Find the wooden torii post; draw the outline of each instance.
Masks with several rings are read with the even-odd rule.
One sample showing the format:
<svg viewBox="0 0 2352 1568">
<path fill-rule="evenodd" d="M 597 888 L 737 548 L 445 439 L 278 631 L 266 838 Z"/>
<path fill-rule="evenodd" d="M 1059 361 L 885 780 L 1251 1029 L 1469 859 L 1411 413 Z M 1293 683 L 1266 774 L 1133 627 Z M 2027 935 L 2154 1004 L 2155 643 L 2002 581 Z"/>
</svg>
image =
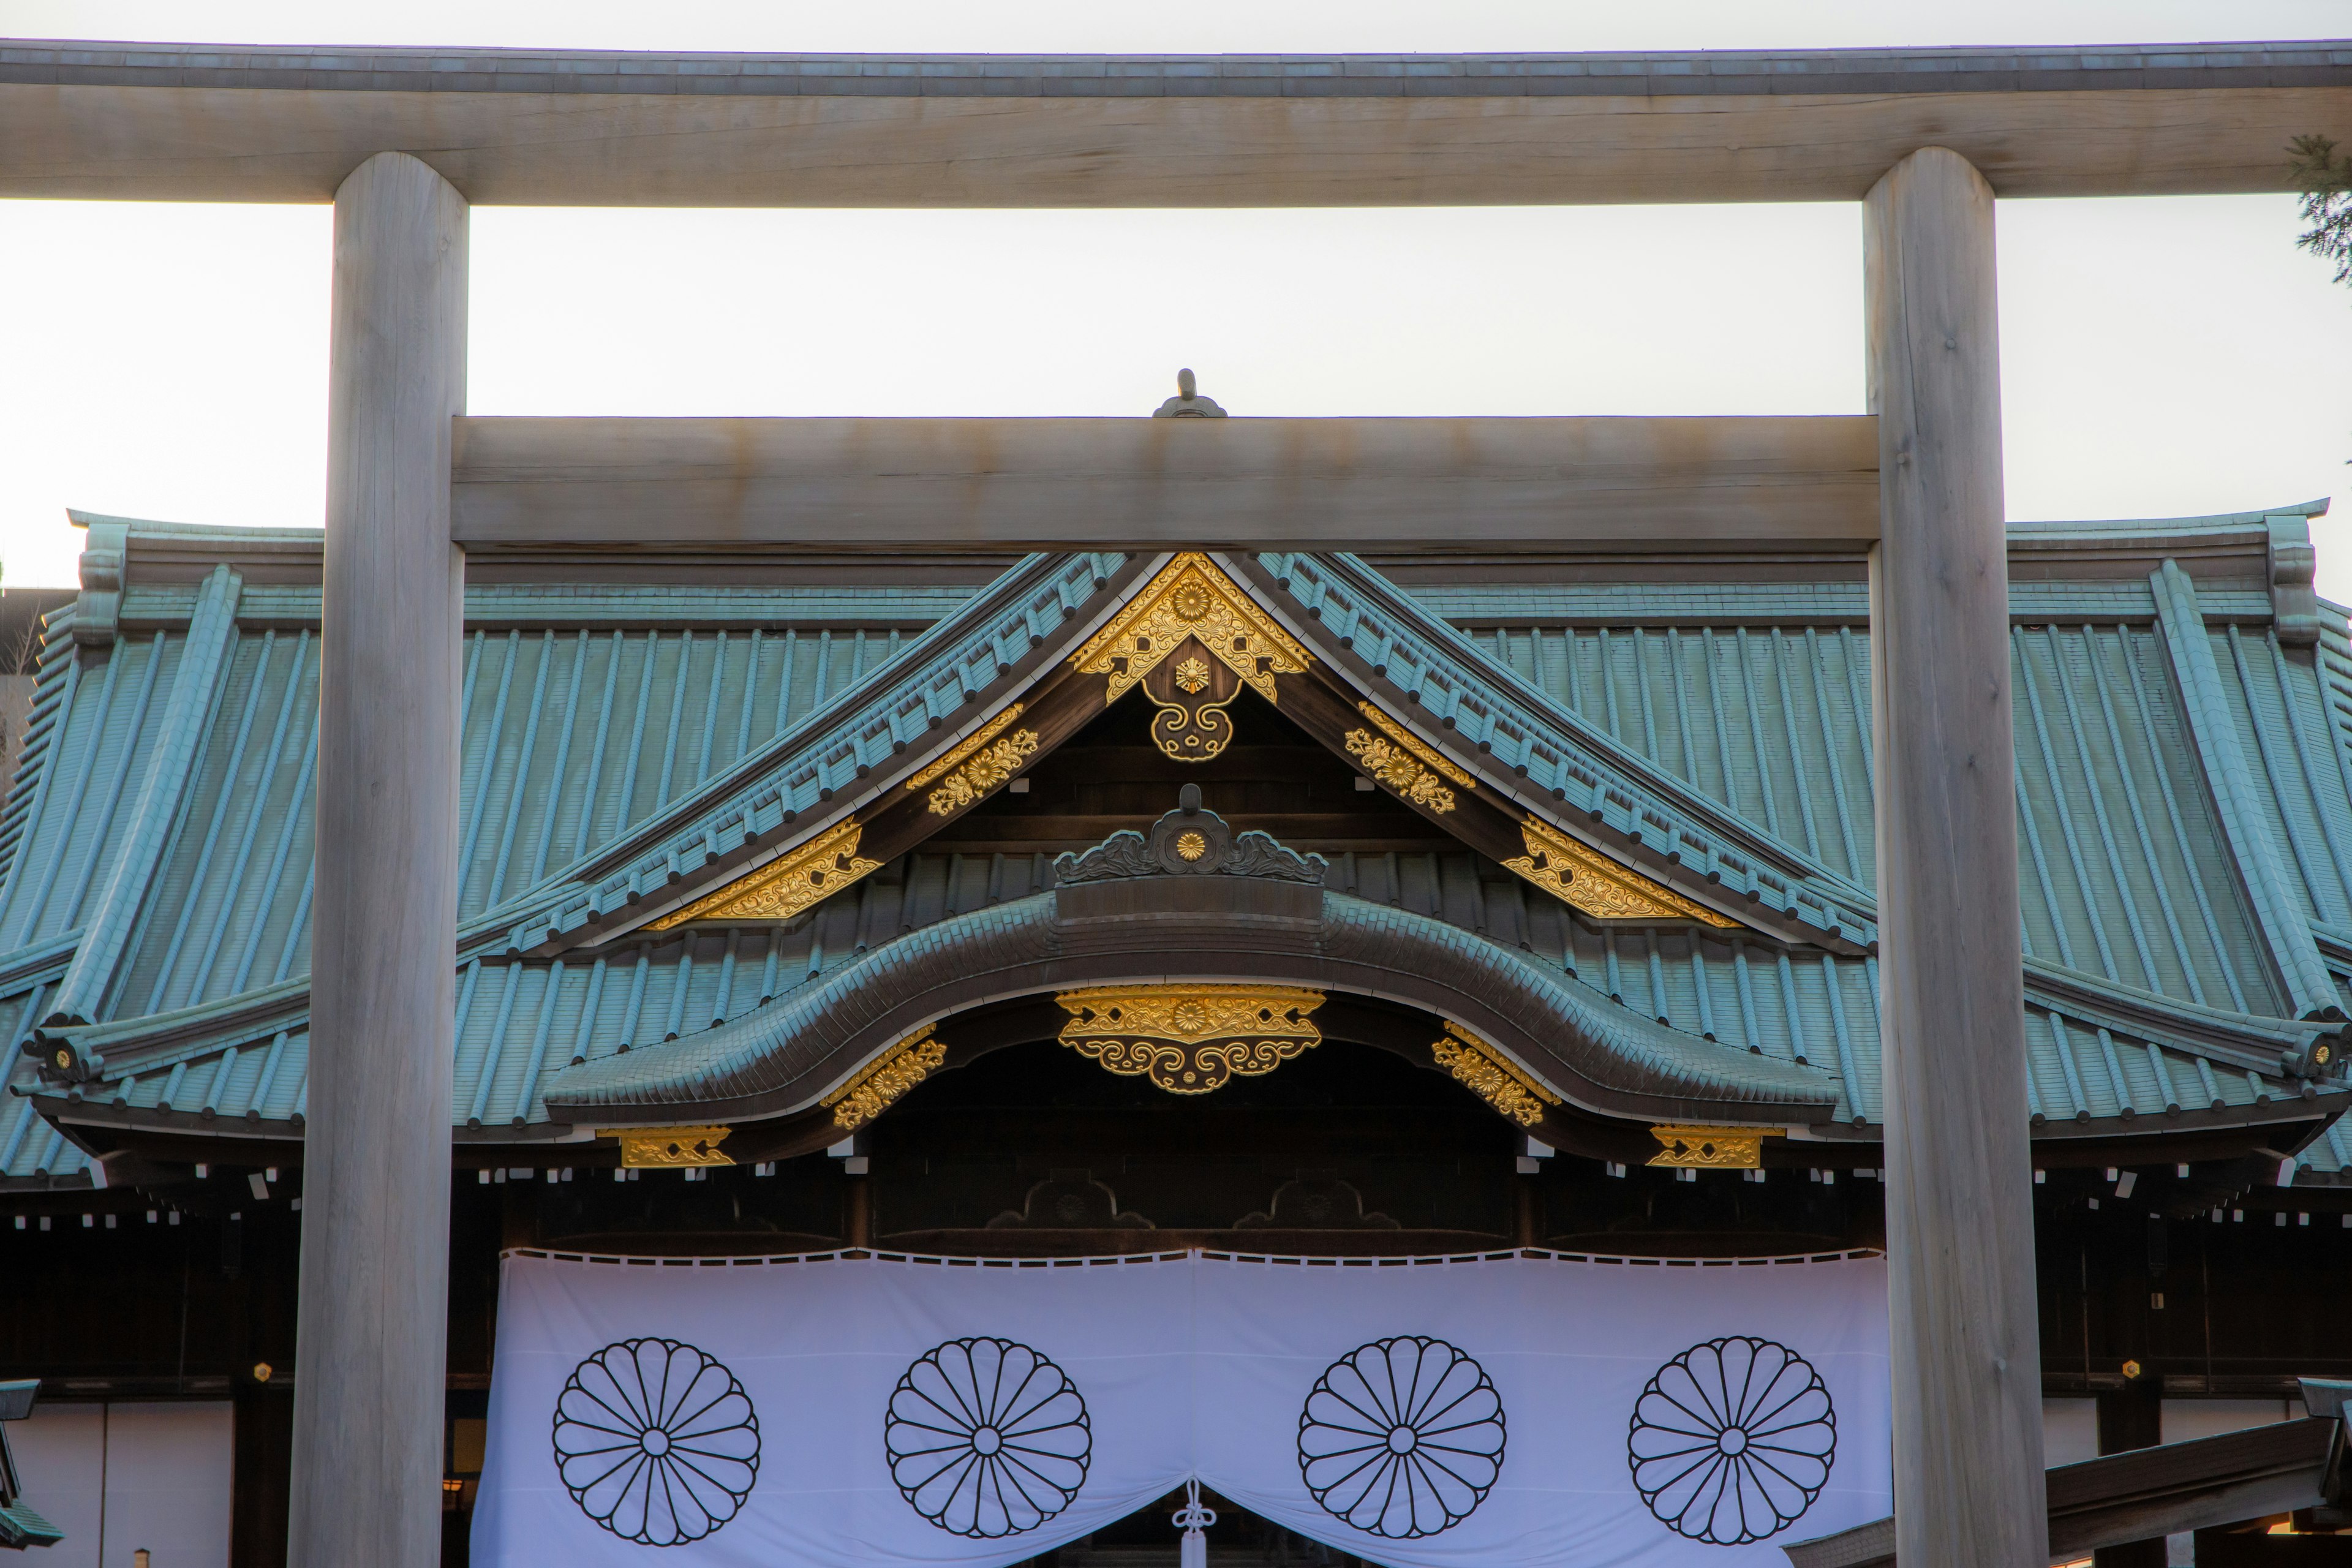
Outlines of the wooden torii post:
<svg viewBox="0 0 2352 1568">
<path fill-rule="evenodd" d="M 335 202 L 336 235 L 309 1152 L 298 1363 L 292 1559 L 305 1568 L 426 1568 L 436 1561 L 447 1220 L 462 549 L 625 551 L 628 490 L 683 499 L 681 544 L 723 552 L 873 546 L 875 531 L 833 521 L 850 501 L 899 549 L 1200 547 L 1520 551 L 1642 546 L 1870 549 L 1898 1548 L 1905 1562 L 2039 1568 L 2046 1549 L 2023 1049 L 1993 265 L 1993 197 L 2280 190 L 2288 138 L 2352 119 L 2352 44 L 1596 57 L 823 59 L 0 43 L 0 196 Z M 467 202 L 588 205 L 1326 205 L 1674 201 L 1864 200 L 1873 420 L 1331 421 L 1359 459 L 1316 463 L 1313 441 L 1267 444 L 1265 421 L 866 421 L 845 445 L 835 421 L 470 421 L 463 418 Z M 1023 460 L 981 471 L 956 438 L 987 424 L 985 447 Z"/>
</svg>

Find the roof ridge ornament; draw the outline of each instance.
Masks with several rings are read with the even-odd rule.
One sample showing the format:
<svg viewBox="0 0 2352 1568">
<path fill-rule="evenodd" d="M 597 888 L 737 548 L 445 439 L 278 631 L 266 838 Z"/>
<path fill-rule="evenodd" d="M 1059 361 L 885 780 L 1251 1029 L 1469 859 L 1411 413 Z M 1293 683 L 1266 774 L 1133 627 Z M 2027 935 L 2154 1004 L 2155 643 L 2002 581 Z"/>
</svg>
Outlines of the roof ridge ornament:
<svg viewBox="0 0 2352 1568">
<path fill-rule="evenodd" d="M 1187 783 L 1180 792 L 1179 807 L 1160 818 L 1147 833 L 1123 829 L 1084 853 L 1064 853 L 1053 863 L 1056 886 L 1163 876 L 1231 875 L 1321 886 L 1328 865 L 1322 856 L 1296 852 L 1264 832 L 1253 830 L 1235 836 L 1222 817 L 1203 808 L 1199 785 Z"/>
<path fill-rule="evenodd" d="M 1178 395 L 1164 401 L 1153 413 L 1153 418 L 1227 418 L 1227 412 L 1213 400 L 1198 394 L 1195 374 L 1190 367 L 1179 370 L 1177 380 Z"/>
</svg>

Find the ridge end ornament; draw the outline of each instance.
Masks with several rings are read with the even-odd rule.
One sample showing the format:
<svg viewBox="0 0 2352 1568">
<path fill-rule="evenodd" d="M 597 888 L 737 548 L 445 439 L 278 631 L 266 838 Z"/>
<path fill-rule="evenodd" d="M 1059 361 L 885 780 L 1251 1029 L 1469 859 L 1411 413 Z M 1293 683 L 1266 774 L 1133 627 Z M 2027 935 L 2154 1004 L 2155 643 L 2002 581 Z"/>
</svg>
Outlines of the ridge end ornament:
<svg viewBox="0 0 2352 1568">
<path fill-rule="evenodd" d="M 1736 929 L 1738 923 L 1612 859 L 1531 816 L 1519 824 L 1527 854 L 1500 861 L 1505 868 L 1582 912 L 1603 920 L 1693 921 L 1717 928 Z"/>
<path fill-rule="evenodd" d="M 646 929 L 659 932 L 696 920 L 782 921 L 798 915 L 825 898 L 880 868 L 882 862 L 857 856 L 863 826 L 851 816 L 709 894 L 649 923 Z"/>
<path fill-rule="evenodd" d="M 1322 992 L 1293 987 L 1158 983 L 1134 985 L 1092 987 L 1058 994 L 1055 999 L 1071 1016 L 1057 1038 L 1119 1077 L 1148 1076 L 1160 1089 L 1177 1095 L 1206 1095 L 1237 1076 L 1262 1076 L 1321 1042 L 1321 1034 L 1310 1016 L 1326 1000 Z"/>
<path fill-rule="evenodd" d="M 821 1100 L 820 1106 L 833 1110 L 835 1125 L 849 1132 L 872 1121 L 944 1063 L 945 1047 L 926 1025 Z"/>
<path fill-rule="evenodd" d="M 1561 1098 L 1470 1032 L 1448 1020 L 1444 1024 L 1445 1035 L 1429 1047 L 1435 1062 L 1503 1115 L 1523 1127 L 1536 1127 L 1543 1119 L 1546 1106 L 1562 1104 Z"/>
<path fill-rule="evenodd" d="M 1276 676 L 1303 674 L 1314 661 L 1309 654 L 1202 552 L 1178 553 L 1070 662 L 1077 673 L 1107 676 L 1106 705 L 1140 684 L 1159 710 L 1151 727 L 1153 740 L 1165 755 L 1184 763 L 1206 762 L 1222 753 L 1234 733 L 1226 709 L 1245 685 L 1271 704 L 1278 703 Z"/>
</svg>

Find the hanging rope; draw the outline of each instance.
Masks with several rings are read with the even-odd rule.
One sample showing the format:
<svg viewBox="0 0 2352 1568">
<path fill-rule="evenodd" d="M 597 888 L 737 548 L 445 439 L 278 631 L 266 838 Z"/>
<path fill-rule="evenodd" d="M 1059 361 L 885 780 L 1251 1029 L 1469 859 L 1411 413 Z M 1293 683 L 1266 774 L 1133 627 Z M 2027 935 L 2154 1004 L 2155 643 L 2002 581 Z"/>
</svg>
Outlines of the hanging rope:
<svg viewBox="0 0 2352 1568">
<path fill-rule="evenodd" d="M 1203 1531 L 1216 1523 L 1217 1513 L 1201 1504 L 1199 1482 L 1194 1479 L 1186 1482 L 1187 1502 L 1172 1515 L 1171 1524 L 1184 1531 L 1180 1546 L 1179 1568 L 1207 1568 L 1207 1545 Z"/>
</svg>

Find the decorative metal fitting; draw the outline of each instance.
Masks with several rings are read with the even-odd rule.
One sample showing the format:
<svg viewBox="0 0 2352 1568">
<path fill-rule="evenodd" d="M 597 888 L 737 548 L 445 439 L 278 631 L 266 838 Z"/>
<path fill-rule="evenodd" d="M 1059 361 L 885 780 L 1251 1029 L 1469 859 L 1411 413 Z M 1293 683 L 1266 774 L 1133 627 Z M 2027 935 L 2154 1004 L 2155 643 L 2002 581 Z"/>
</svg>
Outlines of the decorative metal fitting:
<svg viewBox="0 0 2352 1568">
<path fill-rule="evenodd" d="M 728 1166 L 736 1163 L 718 1149 L 733 1129 L 721 1125 L 605 1129 L 599 1130 L 599 1135 L 618 1139 L 624 1168 L 671 1168 Z"/>
</svg>

